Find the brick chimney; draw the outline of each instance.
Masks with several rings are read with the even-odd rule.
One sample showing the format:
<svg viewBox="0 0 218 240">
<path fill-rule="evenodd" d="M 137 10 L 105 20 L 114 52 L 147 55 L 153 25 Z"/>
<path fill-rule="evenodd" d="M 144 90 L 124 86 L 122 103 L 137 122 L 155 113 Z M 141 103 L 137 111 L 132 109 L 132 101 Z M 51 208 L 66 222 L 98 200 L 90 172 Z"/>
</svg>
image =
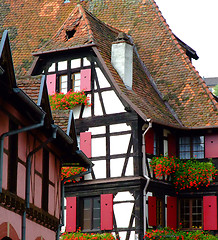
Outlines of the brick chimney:
<svg viewBox="0 0 218 240">
<path fill-rule="evenodd" d="M 115 42 L 112 43 L 111 56 L 111 62 L 113 66 L 116 70 L 122 79 L 125 85 L 128 89 L 132 89 L 133 69 L 133 46 L 130 42 L 128 37 L 123 32 L 119 33 L 117 38 Z"/>
</svg>

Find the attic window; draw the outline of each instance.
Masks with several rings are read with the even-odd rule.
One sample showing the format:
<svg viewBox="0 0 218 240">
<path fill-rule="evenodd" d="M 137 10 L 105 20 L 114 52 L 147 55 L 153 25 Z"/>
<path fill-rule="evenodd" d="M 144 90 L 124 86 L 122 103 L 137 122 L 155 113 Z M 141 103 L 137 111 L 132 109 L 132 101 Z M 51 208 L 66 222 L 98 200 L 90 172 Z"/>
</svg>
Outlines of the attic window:
<svg viewBox="0 0 218 240">
<path fill-rule="evenodd" d="M 76 31 L 75 29 L 74 29 L 70 31 L 66 31 L 67 38 L 68 40 L 73 37 Z"/>
</svg>

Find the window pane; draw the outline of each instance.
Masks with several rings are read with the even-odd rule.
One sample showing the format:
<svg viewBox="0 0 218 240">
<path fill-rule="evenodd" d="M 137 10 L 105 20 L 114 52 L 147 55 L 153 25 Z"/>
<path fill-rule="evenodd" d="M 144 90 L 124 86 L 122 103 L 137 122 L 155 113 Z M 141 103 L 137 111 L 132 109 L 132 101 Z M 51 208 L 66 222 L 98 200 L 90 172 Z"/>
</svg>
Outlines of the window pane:
<svg viewBox="0 0 218 240">
<path fill-rule="evenodd" d="M 62 93 L 66 94 L 68 92 L 67 89 L 67 75 L 63 75 L 59 77 L 60 86 L 59 91 Z"/>
<path fill-rule="evenodd" d="M 183 159 L 189 159 L 191 157 L 190 150 L 191 149 L 190 146 L 190 137 L 180 137 L 179 140 L 179 148 L 180 158 Z"/>
<path fill-rule="evenodd" d="M 72 74 L 72 90 L 75 91 L 80 91 L 80 77 L 81 77 L 80 73 L 76 73 Z"/>
</svg>

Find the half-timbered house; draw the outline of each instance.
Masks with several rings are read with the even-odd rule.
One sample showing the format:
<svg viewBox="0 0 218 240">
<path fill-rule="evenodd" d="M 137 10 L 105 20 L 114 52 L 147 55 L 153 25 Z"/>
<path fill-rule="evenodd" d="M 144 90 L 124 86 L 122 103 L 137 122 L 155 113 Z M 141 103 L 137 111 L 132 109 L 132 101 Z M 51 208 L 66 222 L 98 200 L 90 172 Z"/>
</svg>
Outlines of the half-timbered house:
<svg viewBox="0 0 218 240">
<path fill-rule="evenodd" d="M 112 232 L 122 239 L 141 239 L 145 230 L 150 227 L 167 226 L 175 228 L 183 221 L 185 230 L 194 228 L 217 231 L 217 183 L 198 190 L 181 191 L 177 193 L 171 183 L 166 179 L 157 179 L 150 168 L 149 163 L 153 156 L 173 155 L 183 159 L 195 158 L 199 161 L 207 161 L 211 159 L 217 165 L 218 152 L 216 147 L 218 130 L 217 102 L 200 76 L 191 63 L 191 58 L 198 59 L 196 52 L 173 34 L 158 8 L 154 0 L 125 1 L 121 0 L 109 1 L 86 1 L 75 7 L 74 0 L 63 7 L 58 0 L 49 5 L 45 3 L 39 4 L 41 24 L 48 28 L 46 18 L 61 23 L 64 8 L 71 12 L 55 34 L 54 29 L 36 31 L 43 41 L 48 40 L 43 46 L 33 41 L 38 50 L 33 53 L 35 59 L 29 71 L 31 75 L 45 74 L 49 94 L 60 92 L 67 93 L 71 88 L 75 91 L 83 90 L 89 96 L 91 106 L 77 106 L 73 111 L 77 129 L 78 142 L 81 148 L 94 164 L 92 170 L 81 182 L 65 184 L 66 208 L 66 231 L 76 231 L 80 226 L 83 232 Z M 59 110 L 52 113 L 56 122 L 64 121 L 69 114 L 69 110 Z M 16 66 L 19 72 L 29 70 L 24 61 Z M 56 8 L 51 4 L 57 3 Z"/>
<path fill-rule="evenodd" d="M 8 33 L 5 31 L 1 36 L 0 49 L 0 150 L 0 239 L 4 239 L 23 240 L 27 239 L 34 240 L 51 239 L 56 239 L 56 235 L 61 226 L 61 205 L 63 197 L 61 189 L 61 167 L 63 163 L 79 166 L 89 167 L 90 163 L 83 153 L 77 147 L 75 139 L 71 134 L 75 133 L 73 121 L 68 123 L 69 129 L 69 134 L 67 134 L 59 127 L 53 123 L 48 97 L 46 85 L 44 80 L 38 81 L 38 86 L 31 90 L 31 94 L 34 98 L 34 101 L 18 86 L 15 78 L 9 43 Z M 27 90 L 27 86 L 23 87 Z"/>
</svg>

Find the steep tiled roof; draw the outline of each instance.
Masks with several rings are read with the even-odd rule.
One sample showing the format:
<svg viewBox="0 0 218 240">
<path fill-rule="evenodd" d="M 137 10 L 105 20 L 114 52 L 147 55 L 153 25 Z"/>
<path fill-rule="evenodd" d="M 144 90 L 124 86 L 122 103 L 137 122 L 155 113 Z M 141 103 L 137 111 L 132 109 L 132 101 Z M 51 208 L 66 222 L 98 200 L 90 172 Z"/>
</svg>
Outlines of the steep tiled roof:
<svg viewBox="0 0 218 240">
<path fill-rule="evenodd" d="M 31 77 L 32 76 L 28 76 L 24 77 L 19 77 L 21 78 L 17 79 L 17 83 L 18 87 L 22 89 L 35 103 L 37 103 L 40 89 L 41 80 L 41 76 Z"/>
<path fill-rule="evenodd" d="M 99 20 L 82 7 L 78 6 L 73 11 L 57 33 L 52 39 L 38 51 L 43 52 L 59 49 L 59 50 L 91 43 L 95 43 L 101 55 L 101 56 L 112 74 L 115 80 L 114 84 L 128 97 L 128 101 L 132 103 L 138 112 L 139 109 L 143 118 L 152 118 L 159 122 L 171 124 L 179 124 L 177 122 L 164 104 L 163 100 L 159 96 L 152 86 L 136 54 L 134 54 L 134 67 L 133 65 L 134 76 L 133 91 L 129 90 L 124 86 L 123 82 L 111 64 L 111 49 L 112 43 L 116 38 L 119 31 L 110 27 Z M 69 39 L 66 38 L 66 31 L 69 29 L 75 29 L 74 35 Z"/>
<path fill-rule="evenodd" d="M 200 127 L 214 125 L 218 126 L 217 103 L 211 94 L 208 88 L 191 63 L 189 59 L 174 36 L 158 8 L 154 0 L 128 1 L 116 0 L 114 1 L 106 0 L 104 1 L 99 1 L 103 4 L 95 4 L 95 1 L 89 3 L 89 9 L 100 19 L 122 30 L 131 35 L 137 47 L 140 57 L 149 71 L 153 80 L 154 80 L 164 99 L 168 102 L 184 125 L 188 127 Z"/>
<path fill-rule="evenodd" d="M 8 0 L 0 2 L 0 28 L 9 30 L 10 41 L 13 54 L 13 58 L 16 74 L 17 75 L 25 75 L 28 71 L 32 63 L 33 59 L 31 53 L 35 51 L 39 48 L 53 36 L 57 31 L 61 25 L 65 20 L 76 4 L 76 1 L 72 1 L 69 3 L 63 3 L 63 0 L 18 0 Z"/>
<path fill-rule="evenodd" d="M 38 51 L 43 44 L 45 50 L 60 48 L 65 48 L 95 42 L 103 58 L 111 72 L 117 84 L 122 91 L 135 105 L 142 114 L 149 115 L 158 121 L 167 122 L 174 124 L 179 124 L 173 117 L 171 113 L 175 112 L 175 114 L 180 120 L 184 126 L 192 128 L 197 127 L 201 127 L 218 126 L 217 107 L 217 103 L 211 94 L 207 86 L 192 65 L 189 59 L 173 34 L 159 10 L 154 0 L 138 0 L 134 1 L 112 0 L 98 0 L 82 1 L 87 7 L 97 18 L 126 33 L 131 35 L 140 57 L 148 71 L 149 80 L 145 75 L 139 59 L 135 54 L 134 59 L 134 80 L 133 91 L 127 90 L 116 72 L 109 62 L 110 60 L 110 53 L 109 49 L 112 41 L 109 37 L 114 37 L 117 31 L 101 23 L 87 12 L 83 10 L 79 11 L 81 15 L 86 14 L 86 18 L 88 22 L 83 21 L 83 26 L 77 25 L 76 19 L 75 15 L 68 18 L 69 14 L 75 7 L 76 0 L 70 2 L 64 5 L 62 0 L 43 0 L 39 1 L 25 0 L 10 0 L 0 4 L 1 9 L 0 24 L 4 28 L 8 28 L 11 38 L 14 62 L 17 74 L 25 74 L 29 68 L 33 59 L 30 53 L 34 51 Z M 52 37 L 57 31 L 61 33 L 61 25 L 65 22 L 62 28 L 66 27 L 68 23 L 75 27 L 82 27 L 84 33 L 80 32 L 80 37 L 77 36 L 77 29 L 71 40 L 66 42 L 66 33 L 64 42 L 61 34 L 55 41 Z M 164 101 L 168 102 L 170 107 L 166 108 L 158 94 L 153 88 L 155 83 Z M 103 30 L 110 33 L 107 38 L 101 34 Z M 49 39 L 48 44 L 44 45 Z M 64 29 L 70 31 L 73 29 Z M 171 107 L 172 111 L 168 111 Z"/>
</svg>

